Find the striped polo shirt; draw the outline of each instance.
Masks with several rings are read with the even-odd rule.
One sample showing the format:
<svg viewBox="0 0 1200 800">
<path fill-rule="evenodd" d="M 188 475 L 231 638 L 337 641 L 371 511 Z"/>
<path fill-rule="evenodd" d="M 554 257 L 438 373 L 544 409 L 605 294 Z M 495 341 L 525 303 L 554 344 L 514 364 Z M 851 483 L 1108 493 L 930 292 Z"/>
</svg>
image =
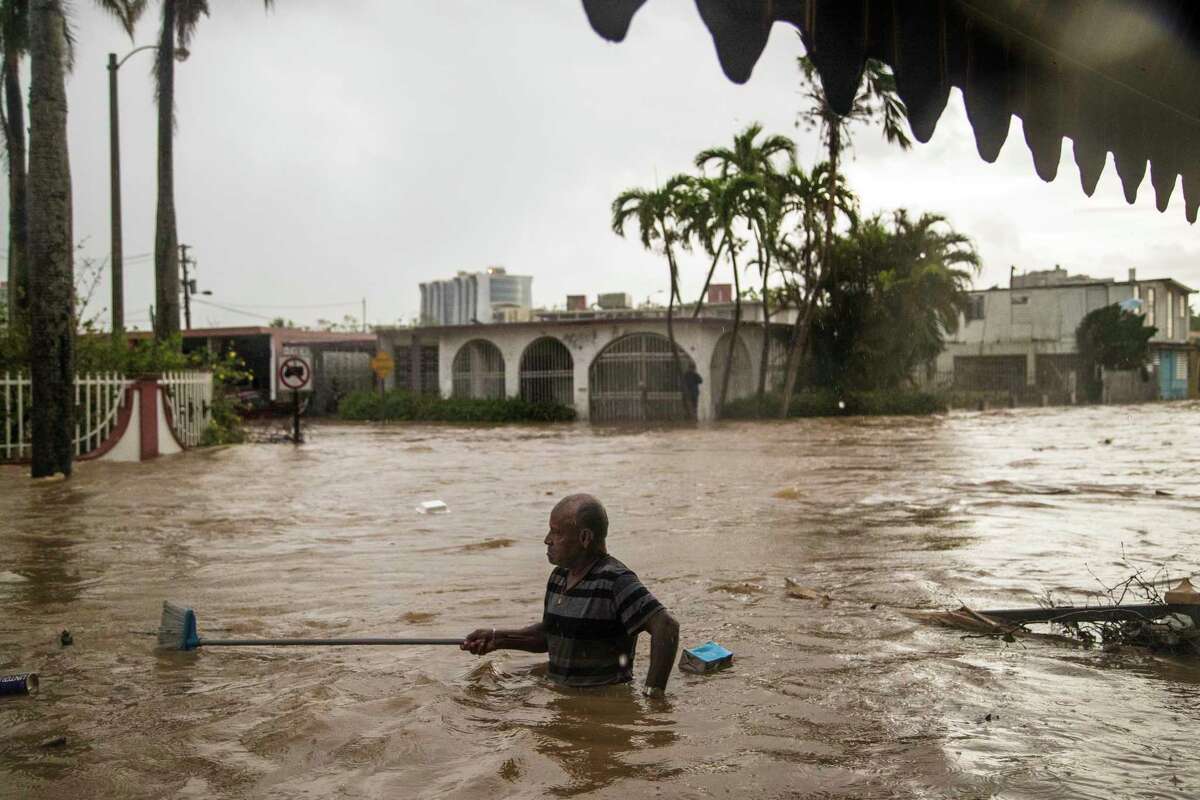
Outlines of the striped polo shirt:
<svg viewBox="0 0 1200 800">
<path fill-rule="evenodd" d="M 614 557 L 606 555 L 596 562 L 582 580 L 568 591 L 566 590 L 568 570 L 559 566 L 551 573 L 546 590 L 543 623 L 549 658 L 549 677 L 557 683 L 574 687 L 596 686 L 631 681 L 637 633 L 648 618 L 663 606 L 642 584 L 635 573 Z"/>
</svg>

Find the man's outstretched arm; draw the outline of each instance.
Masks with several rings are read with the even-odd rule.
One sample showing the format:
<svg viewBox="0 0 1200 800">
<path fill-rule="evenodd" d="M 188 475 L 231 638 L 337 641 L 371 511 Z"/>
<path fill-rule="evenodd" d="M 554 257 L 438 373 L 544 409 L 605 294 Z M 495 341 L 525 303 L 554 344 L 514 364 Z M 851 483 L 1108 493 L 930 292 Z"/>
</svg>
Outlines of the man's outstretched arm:
<svg viewBox="0 0 1200 800">
<path fill-rule="evenodd" d="M 651 635 L 650 661 L 645 683 L 646 687 L 653 692 L 660 692 L 665 690 L 674 662 L 678 647 L 679 635 L 679 625 L 672 615 L 663 607 L 648 619 L 642 629 Z"/>
<path fill-rule="evenodd" d="M 492 628 L 478 629 L 467 635 L 460 647 L 476 655 L 482 655 L 499 649 L 510 649 L 538 653 L 547 651 L 547 644 L 542 623 L 536 623 L 525 628 L 504 630 Z"/>
</svg>

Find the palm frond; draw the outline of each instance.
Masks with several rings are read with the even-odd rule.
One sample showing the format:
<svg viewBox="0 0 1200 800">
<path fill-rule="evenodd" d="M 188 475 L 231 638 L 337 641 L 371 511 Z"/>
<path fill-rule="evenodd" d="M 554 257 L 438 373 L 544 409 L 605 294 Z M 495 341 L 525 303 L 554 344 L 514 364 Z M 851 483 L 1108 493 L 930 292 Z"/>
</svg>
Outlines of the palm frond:
<svg viewBox="0 0 1200 800">
<path fill-rule="evenodd" d="M 95 0 L 96 4 L 100 9 L 116 18 L 121 24 L 125 31 L 132 40 L 135 24 L 145 10 L 148 0 Z"/>
</svg>

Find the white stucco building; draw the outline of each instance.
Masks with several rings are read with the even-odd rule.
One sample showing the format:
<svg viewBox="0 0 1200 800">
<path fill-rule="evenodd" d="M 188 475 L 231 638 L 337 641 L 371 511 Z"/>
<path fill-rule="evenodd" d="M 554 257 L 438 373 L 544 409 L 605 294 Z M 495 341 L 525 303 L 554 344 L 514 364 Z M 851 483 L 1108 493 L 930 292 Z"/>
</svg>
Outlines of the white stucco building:
<svg viewBox="0 0 1200 800">
<path fill-rule="evenodd" d="M 558 313 L 549 319 L 483 325 L 469 324 L 377 329 L 382 348 L 393 354 L 397 367 L 387 386 L 439 393 L 447 397 L 522 397 L 531 401 L 551 400 L 574 407 L 580 420 L 608 421 L 680 418 L 683 404 L 670 349 L 664 308 L 606 312 Z M 696 413 L 700 420 L 712 419 L 730 350 L 733 322 L 726 308 L 712 307 L 696 318 L 681 312 L 673 323 L 683 369 L 692 365 L 701 379 Z M 752 394 L 757 387 L 763 332 L 762 322 L 743 321 L 738 332 L 727 400 Z M 768 382 L 773 384 L 782 370 L 791 315 L 772 323 L 768 360 Z M 762 316 L 748 303 L 744 317 Z M 433 383 L 433 358 L 436 362 L 436 387 Z"/>
</svg>

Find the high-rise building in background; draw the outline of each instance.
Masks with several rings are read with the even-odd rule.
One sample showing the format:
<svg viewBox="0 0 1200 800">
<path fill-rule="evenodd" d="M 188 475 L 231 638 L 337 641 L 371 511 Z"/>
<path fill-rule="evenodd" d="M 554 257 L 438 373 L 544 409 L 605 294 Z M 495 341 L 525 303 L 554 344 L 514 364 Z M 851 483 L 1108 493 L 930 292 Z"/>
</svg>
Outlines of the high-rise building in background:
<svg viewBox="0 0 1200 800">
<path fill-rule="evenodd" d="M 481 272 L 472 273 L 461 271 L 453 278 L 420 283 L 421 304 L 420 321 L 421 325 L 452 325 L 514 321 L 528 316 L 532 306 L 532 276 L 508 274 L 503 267 L 493 266 Z"/>
</svg>

